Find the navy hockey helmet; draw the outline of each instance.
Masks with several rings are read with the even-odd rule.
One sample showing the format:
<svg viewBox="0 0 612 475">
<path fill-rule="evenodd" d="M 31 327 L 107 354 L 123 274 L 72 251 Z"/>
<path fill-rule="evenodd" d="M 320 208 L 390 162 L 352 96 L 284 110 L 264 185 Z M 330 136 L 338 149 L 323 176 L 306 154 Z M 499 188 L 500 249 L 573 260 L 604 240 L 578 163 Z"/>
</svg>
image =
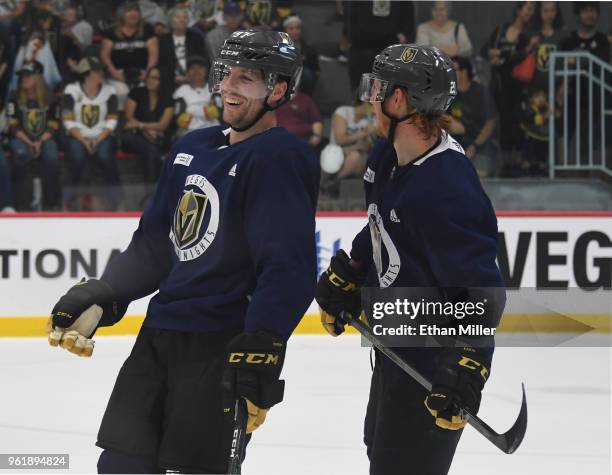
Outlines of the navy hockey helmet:
<svg viewBox="0 0 612 475">
<path fill-rule="evenodd" d="M 263 71 L 267 94 L 270 94 L 279 77 L 285 79 L 288 84 L 284 102 L 290 99 L 296 91 L 302 73 L 302 58 L 288 34 L 283 32 L 247 30 L 234 32 L 225 41 L 220 49 L 213 65 L 212 78 L 210 89 L 212 93 L 219 93 L 221 82 L 232 66 L 254 69 Z"/>
<path fill-rule="evenodd" d="M 393 92 L 396 87 L 403 87 L 410 96 L 410 104 L 418 112 L 428 116 L 438 116 L 446 111 L 457 94 L 456 75 L 452 61 L 447 54 L 435 47 L 412 44 L 396 44 L 386 48 L 374 58 L 372 73 L 362 75 L 359 93 L 361 100 L 371 102 L 383 102 Z"/>
</svg>

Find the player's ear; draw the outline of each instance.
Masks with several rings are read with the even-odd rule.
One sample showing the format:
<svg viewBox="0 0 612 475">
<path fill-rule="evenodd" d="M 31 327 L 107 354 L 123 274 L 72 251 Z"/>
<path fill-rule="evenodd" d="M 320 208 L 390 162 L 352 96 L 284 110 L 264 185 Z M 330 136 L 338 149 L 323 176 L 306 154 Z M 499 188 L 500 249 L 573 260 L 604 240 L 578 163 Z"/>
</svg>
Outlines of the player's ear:
<svg viewBox="0 0 612 475">
<path fill-rule="evenodd" d="M 270 101 L 271 103 L 275 103 L 282 99 L 284 96 L 286 92 L 288 87 L 288 83 L 285 81 L 278 81 L 275 85 L 272 93 L 270 96 Z"/>
</svg>

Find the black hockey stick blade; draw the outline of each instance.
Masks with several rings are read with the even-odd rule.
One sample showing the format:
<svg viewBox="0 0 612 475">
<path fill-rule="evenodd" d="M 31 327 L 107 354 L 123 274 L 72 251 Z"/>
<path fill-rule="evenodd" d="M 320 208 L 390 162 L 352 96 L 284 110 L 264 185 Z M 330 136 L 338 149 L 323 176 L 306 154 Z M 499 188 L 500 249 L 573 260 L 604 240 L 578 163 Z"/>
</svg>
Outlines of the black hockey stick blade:
<svg viewBox="0 0 612 475">
<path fill-rule="evenodd" d="M 248 414 L 245 399 L 240 397 L 235 401 L 234 422 L 230 454 L 228 465 L 228 474 L 241 474 L 241 463 L 245 448 L 246 433 L 246 429 Z"/>
<path fill-rule="evenodd" d="M 507 432 L 500 434 L 497 433 L 483 421 L 476 416 L 464 410 L 468 423 L 474 427 L 479 432 L 504 452 L 511 455 L 518 448 L 522 441 L 526 432 L 527 424 L 527 405 L 524 385 L 522 382 L 522 402 L 519 414 L 514 424 Z"/>
<path fill-rule="evenodd" d="M 502 434 L 497 433 L 483 421 L 464 408 L 460 408 L 460 412 L 470 425 L 501 450 L 505 453 L 510 454 L 516 451 L 523 439 L 527 428 L 527 406 L 524 385 L 522 383 L 522 390 L 523 394 L 521 408 L 518 416 L 511 429 Z M 342 319 L 352 326 L 375 347 L 407 373 L 428 391 L 431 391 L 432 385 L 429 380 L 409 364 L 390 348 L 386 347 L 377 336 L 373 334 L 370 328 L 365 323 L 346 314 L 342 314 Z"/>
</svg>

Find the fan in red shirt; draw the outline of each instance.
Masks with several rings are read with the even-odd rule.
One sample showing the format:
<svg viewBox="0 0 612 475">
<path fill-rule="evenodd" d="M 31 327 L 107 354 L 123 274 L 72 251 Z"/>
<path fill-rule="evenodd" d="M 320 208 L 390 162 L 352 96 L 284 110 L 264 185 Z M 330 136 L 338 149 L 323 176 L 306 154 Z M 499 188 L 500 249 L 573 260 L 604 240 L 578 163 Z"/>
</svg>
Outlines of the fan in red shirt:
<svg viewBox="0 0 612 475">
<path fill-rule="evenodd" d="M 278 125 L 284 128 L 289 132 L 307 141 L 316 152 L 320 152 L 321 148 L 326 144 L 323 141 L 323 124 L 322 117 L 316 105 L 308 95 L 300 91 L 289 101 L 276 110 L 276 114 Z"/>
</svg>

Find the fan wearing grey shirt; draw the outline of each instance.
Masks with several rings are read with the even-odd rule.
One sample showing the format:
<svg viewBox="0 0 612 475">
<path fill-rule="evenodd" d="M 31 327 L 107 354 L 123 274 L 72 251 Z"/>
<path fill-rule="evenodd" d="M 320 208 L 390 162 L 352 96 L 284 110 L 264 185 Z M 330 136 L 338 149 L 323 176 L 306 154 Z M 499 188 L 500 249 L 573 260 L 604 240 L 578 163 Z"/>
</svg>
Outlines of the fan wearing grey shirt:
<svg viewBox="0 0 612 475">
<path fill-rule="evenodd" d="M 441 1 L 437 1 L 433 3 L 432 11 L 432 20 L 420 24 L 417 29 L 416 43 L 420 45 L 431 46 L 436 47 L 445 52 L 450 56 L 470 57 L 473 51 L 472 44 L 465 26 L 463 23 L 457 22 L 449 18 L 450 8 L 449 2 Z"/>
</svg>

